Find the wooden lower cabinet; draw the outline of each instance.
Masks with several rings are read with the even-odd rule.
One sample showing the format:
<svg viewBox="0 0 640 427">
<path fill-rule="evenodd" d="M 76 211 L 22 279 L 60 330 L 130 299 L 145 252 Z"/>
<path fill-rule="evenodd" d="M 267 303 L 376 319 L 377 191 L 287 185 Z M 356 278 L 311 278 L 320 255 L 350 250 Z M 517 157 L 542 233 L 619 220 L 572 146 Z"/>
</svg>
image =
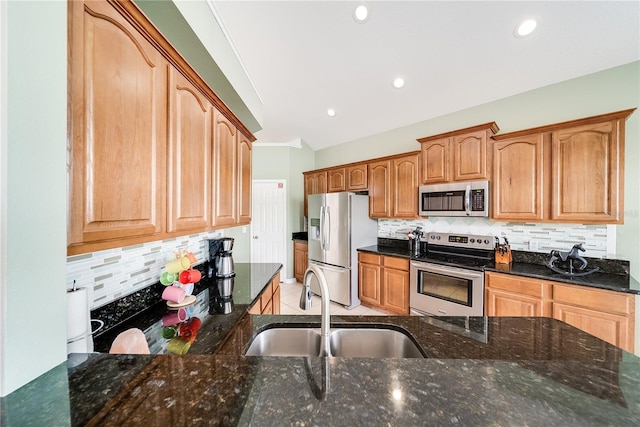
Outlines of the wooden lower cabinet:
<svg viewBox="0 0 640 427">
<path fill-rule="evenodd" d="M 541 316 L 555 318 L 630 352 L 634 353 L 635 313 L 635 295 L 543 280 L 524 278 L 518 276 L 489 272 L 486 274 L 485 305 L 486 316 Z"/>
<path fill-rule="evenodd" d="M 551 283 L 541 280 L 531 279 L 501 274 L 490 273 L 486 273 L 485 288 L 485 311 L 488 316 L 508 316 L 523 317 L 538 316 L 551 317 L 551 297 L 552 287 Z"/>
<path fill-rule="evenodd" d="M 280 314 L 280 272 L 273 279 L 265 288 L 261 296 L 249 310 L 249 314 L 264 314 L 262 315 Z"/>
<path fill-rule="evenodd" d="M 308 243 L 300 241 L 294 241 L 293 255 L 294 269 L 294 277 L 298 283 L 302 283 L 305 271 L 308 267 Z"/>
<path fill-rule="evenodd" d="M 361 252 L 359 256 L 359 297 L 363 305 L 397 314 L 409 315 L 409 259 L 385 256 Z"/>
</svg>

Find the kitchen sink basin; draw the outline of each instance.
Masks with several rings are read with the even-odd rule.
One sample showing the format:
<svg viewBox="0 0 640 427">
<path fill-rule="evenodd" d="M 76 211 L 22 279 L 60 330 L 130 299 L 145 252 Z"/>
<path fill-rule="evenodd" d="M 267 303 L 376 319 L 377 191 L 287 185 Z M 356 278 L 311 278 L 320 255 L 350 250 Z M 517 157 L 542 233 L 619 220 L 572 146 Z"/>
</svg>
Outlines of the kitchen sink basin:
<svg viewBox="0 0 640 427">
<path fill-rule="evenodd" d="M 330 343 L 331 354 L 336 357 L 404 358 L 424 358 L 423 353 L 408 333 L 385 326 L 372 327 L 368 325 L 364 326 L 331 328 Z M 268 356 L 315 357 L 319 355 L 321 338 L 320 328 L 286 327 L 274 327 L 258 333 L 249 346 L 244 355 L 251 356 Z"/>
</svg>

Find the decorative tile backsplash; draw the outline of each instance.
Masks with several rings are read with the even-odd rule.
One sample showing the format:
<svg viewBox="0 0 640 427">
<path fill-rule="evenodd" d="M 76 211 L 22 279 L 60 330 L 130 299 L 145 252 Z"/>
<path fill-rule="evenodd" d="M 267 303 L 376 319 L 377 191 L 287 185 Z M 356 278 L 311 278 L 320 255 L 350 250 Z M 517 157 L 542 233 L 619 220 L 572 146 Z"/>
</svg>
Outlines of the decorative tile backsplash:
<svg viewBox="0 0 640 427">
<path fill-rule="evenodd" d="M 548 223 L 532 223 L 496 222 L 483 218 L 441 217 L 432 217 L 416 220 L 378 220 L 378 237 L 384 237 L 398 239 L 407 239 L 407 232 L 418 226 L 422 227 L 423 232 L 439 232 L 499 236 L 508 238 L 513 250 L 548 253 L 553 249 L 565 251 L 571 248 L 575 244 L 582 243 L 586 251 L 583 255 L 592 258 L 615 257 L 615 226 Z"/>
<path fill-rule="evenodd" d="M 193 252 L 197 259 L 199 264 L 207 260 L 208 254 L 206 239 L 222 237 L 222 231 L 210 232 L 172 238 L 165 240 L 67 257 L 67 289 L 71 288 L 75 279 L 77 287 L 87 287 L 89 292 L 89 305 L 92 310 L 158 282 L 166 263 L 175 257 L 175 253 L 182 249 Z"/>
<path fill-rule="evenodd" d="M 89 303 L 91 311 L 95 309 L 137 291 L 148 287 L 158 282 L 166 262 L 174 258 L 174 254 L 182 248 L 195 254 L 199 264 L 205 261 L 208 255 L 206 239 L 223 237 L 222 231 L 214 231 L 119 248 L 67 257 L 67 288 L 71 288 L 75 279 L 78 287 L 87 287 L 89 291 Z M 424 232 L 434 231 L 484 235 L 507 236 L 513 250 L 547 253 L 553 249 L 566 251 L 577 243 L 582 243 L 586 251 L 583 256 L 595 258 L 615 257 L 615 226 L 538 223 L 514 223 L 494 222 L 484 218 L 470 218 L 435 217 L 415 220 L 378 220 L 378 237 L 397 239 L 407 239 L 407 232 L 418 226 L 422 227 Z"/>
</svg>

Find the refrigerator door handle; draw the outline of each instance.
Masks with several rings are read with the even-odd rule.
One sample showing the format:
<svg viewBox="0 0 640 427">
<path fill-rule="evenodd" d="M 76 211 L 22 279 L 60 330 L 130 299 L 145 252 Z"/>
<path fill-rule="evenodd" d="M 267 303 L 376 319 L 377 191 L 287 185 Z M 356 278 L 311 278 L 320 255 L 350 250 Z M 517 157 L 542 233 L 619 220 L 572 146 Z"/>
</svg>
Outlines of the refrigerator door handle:
<svg viewBox="0 0 640 427">
<path fill-rule="evenodd" d="M 325 207 L 323 204 L 320 208 L 320 248 L 321 250 L 325 250 L 325 242 L 324 244 L 325 238 Z"/>
<path fill-rule="evenodd" d="M 324 250 L 330 250 L 330 245 L 331 217 L 330 208 L 329 206 L 325 206 L 325 216 L 324 227 L 323 231 L 325 236 L 324 239 Z"/>
</svg>

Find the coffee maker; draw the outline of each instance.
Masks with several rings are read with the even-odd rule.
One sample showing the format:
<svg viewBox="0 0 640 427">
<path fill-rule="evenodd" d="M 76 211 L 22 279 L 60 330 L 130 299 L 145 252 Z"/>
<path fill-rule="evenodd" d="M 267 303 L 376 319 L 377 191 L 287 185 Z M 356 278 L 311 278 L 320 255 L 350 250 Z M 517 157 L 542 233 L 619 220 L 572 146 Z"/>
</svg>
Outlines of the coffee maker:
<svg viewBox="0 0 640 427">
<path fill-rule="evenodd" d="M 208 277 L 212 278 L 215 271 L 215 277 L 220 278 L 226 278 L 235 276 L 235 272 L 234 263 L 231 252 L 233 247 L 234 239 L 226 237 L 228 238 L 210 239 L 208 240 L 209 246 L 209 264 Z"/>
</svg>

